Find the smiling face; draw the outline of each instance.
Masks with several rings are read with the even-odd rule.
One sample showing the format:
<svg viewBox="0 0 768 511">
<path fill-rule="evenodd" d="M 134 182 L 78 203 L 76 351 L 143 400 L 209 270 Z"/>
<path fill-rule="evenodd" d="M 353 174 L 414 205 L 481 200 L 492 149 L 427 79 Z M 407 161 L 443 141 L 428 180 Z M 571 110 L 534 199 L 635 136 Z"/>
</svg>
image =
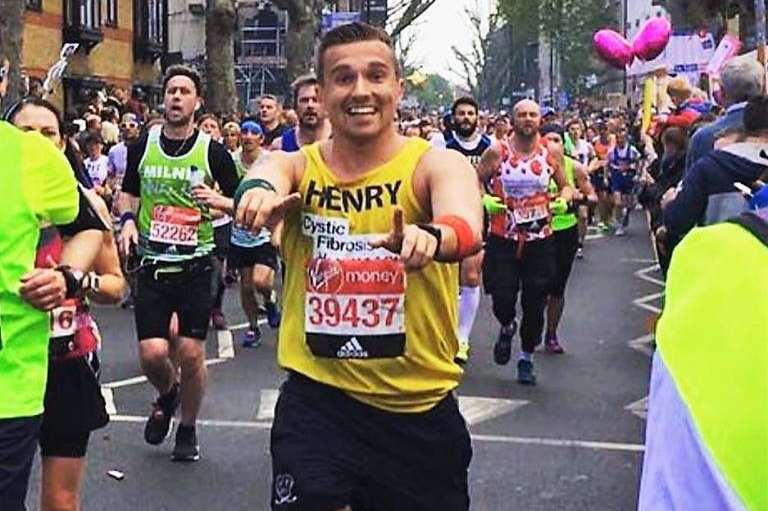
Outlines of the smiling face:
<svg viewBox="0 0 768 511">
<path fill-rule="evenodd" d="M 169 79 L 166 85 L 164 98 L 165 116 L 166 122 L 172 126 L 184 126 L 192 123 L 193 116 L 199 102 L 199 98 L 195 84 L 189 77 L 182 75 L 176 75 Z"/>
<path fill-rule="evenodd" d="M 388 132 L 393 132 L 396 109 L 403 96 L 403 83 L 397 73 L 392 49 L 383 42 L 376 40 L 337 45 L 329 48 L 323 54 L 323 77 L 321 89 L 321 98 L 333 128 L 334 137 L 338 137 L 367 141 L 374 139 Z"/>
</svg>

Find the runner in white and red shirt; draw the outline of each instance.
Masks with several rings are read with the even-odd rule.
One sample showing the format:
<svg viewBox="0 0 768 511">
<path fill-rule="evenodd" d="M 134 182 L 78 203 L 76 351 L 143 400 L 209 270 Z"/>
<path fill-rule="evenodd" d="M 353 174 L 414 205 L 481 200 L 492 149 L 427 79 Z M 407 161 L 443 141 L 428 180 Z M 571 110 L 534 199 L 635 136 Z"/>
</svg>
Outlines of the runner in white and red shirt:
<svg viewBox="0 0 768 511">
<path fill-rule="evenodd" d="M 520 332 L 522 348 L 517 365 L 519 383 L 532 385 L 537 383 L 533 368 L 533 353 L 537 345 L 541 343 L 546 299 L 555 270 L 555 249 L 552 238 L 551 208 L 565 212 L 572 198 L 572 190 L 568 185 L 564 174 L 562 149 L 556 146 L 548 147 L 538 134 L 541 121 L 539 104 L 530 100 L 522 100 L 513 109 L 514 131 L 509 138 L 509 152 L 504 156 L 497 149 L 497 157 L 500 163 L 495 175 L 489 176 L 491 190 L 506 206 L 506 211 L 492 216 L 483 269 L 485 291 L 492 296 L 494 315 L 502 326 L 494 350 L 494 360 L 501 365 L 507 364 L 511 357 L 512 339 L 517 329 L 516 314 L 517 295 L 521 292 L 522 316 Z M 557 184 L 561 194 L 552 203 L 548 185 L 553 178 Z"/>
</svg>

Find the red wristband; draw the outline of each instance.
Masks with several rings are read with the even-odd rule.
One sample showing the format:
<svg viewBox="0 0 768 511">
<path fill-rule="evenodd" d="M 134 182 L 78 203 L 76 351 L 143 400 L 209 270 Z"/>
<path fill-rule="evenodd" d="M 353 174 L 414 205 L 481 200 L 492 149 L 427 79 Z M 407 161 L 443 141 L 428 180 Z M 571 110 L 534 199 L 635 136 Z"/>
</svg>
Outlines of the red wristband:
<svg viewBox="0 0 768 511">
<path fill-rule="evenodd" d="M 466 220 L 456 215 L 444 215 L 437 218 L 433 221 L 433 225 L 441 225 L 449 227 L 453 230 L 457 240 L 457 251 L 458 258 L 462 259 L 475 253 L 475 237 L 472 228 Z"/>
</svg>

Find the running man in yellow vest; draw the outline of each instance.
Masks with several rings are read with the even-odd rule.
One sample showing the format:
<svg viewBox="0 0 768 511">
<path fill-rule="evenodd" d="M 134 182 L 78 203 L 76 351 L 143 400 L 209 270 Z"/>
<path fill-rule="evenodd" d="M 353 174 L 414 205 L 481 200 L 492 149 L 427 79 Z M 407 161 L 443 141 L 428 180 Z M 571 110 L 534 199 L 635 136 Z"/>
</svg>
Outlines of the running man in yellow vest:
<svg viewBox="0 0 768 511">
<path fill-rule="evenodd" d="M 382 30 L 356 22 L 328 32 L 319 47 L 317 67 L 322 99 L 332 124 L 333 138 L 291 154 L 275 153 L 251 170 L 243 185 L 251 186 L 237 205 L 236 222 L 254 230 L 284 221 L 281 249 L 286 265 L 283 320 L 279 336 L 278 364 L 289 372 L 276 407 L 271 446 L 273 465 L 272 509 L 277 510 L 319 509 L 328 511 L 358 509 L 374 503 L 382 509 L 435 510 L 469 510 L 467 472 L 472 453 L 469 435 L 452 392 L 458 385 L 463 371 L 453 360 L 457 352 L 457 262 L 480 249 L 482 215 L 476 173 L 466 159 L 457 152 L 434 148 L 425 140 L 398 136 L 393 119 L 403 94 L 403 82 L 389 36 Z"/>
</svg>

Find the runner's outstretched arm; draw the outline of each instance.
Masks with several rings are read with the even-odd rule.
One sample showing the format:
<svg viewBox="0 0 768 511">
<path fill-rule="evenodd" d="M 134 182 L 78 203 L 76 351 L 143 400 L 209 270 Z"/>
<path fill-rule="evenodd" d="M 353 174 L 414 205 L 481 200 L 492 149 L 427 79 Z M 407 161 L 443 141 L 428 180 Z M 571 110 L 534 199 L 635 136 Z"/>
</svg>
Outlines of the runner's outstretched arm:
<svg viewBox="0 0 768 511">
<path fill-rule="evenodd" d="M 423 168 L 429 201 L 428 207 L 432 212 L 432 223 L 442 231 L 439 252 L 434 256 L 437 261 L 456 262 L 478 252 L 482 246 L 482 230 L 483 218 L 480 191 L 477 185 L 477 174 L 468 160 L 455 151 L 439 149 L 432 149 L 424 156 L 417 169 L 417 173 Z M 494 154 L 498 155 L 495 150 L 488 154 L 489 167 L 493 165 Z M 425 197 L 424 193 L 416 189 L 416 197 Z M 422 181 L 416 178 L 414 186 L 419 187 Z"/>
<path fill-rule="evenodd" d="M 299 204 L 301 200 L 300 194 L 296 192 L 300 179 L 300 173 L 298 169 L 304 169 L 304 156 L 300 153 L 292 153 L 276 152 L 270 154 L 252 166 L 242 182 L 255 181 L 256 185 L 244 193 L 238 205 L 235 218 L 237 224 L 255 232 L 264 227 L 273 228 L 280 222 L 288 209 Z"/>
</svg>

